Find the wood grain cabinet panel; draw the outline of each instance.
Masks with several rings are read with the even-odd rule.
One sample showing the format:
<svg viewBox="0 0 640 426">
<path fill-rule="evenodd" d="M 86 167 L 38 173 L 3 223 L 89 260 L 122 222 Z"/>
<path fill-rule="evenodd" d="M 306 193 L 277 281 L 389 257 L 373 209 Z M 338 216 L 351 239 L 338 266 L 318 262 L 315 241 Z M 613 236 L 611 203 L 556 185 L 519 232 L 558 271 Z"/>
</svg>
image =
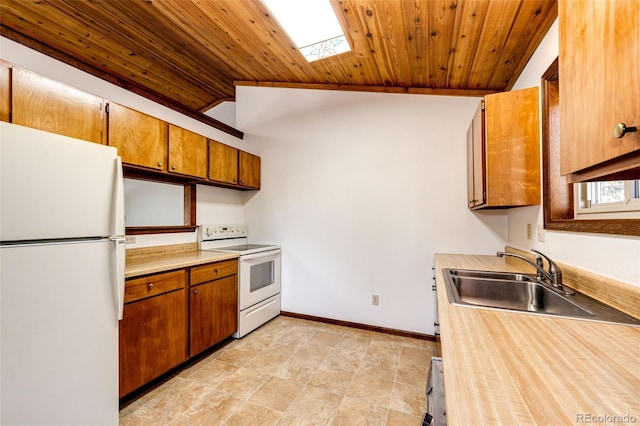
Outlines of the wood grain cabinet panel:
<svg viewBox="0 0 640 426">
<path fill-rule="evenodd" d="M 169 124 L 168 150 L 169 152 L 169 165 L 168 172 L 173 173 L 206 179 L 207 175 L 207 141 L 206 137 L 170 124 Z"/>
<path fill-rule="evenodd" d="M 208 172 L 210 180 L 225 183 L 236 185 L 238 184 L 238 151 L 237 149 L 215 141 L 211 140 L 209 142 L 209 168 Z"/>
<path fill-rule="evenodd" d="M 238 327 L 238 298 L 237 275 L 231 276 L 190 287 L 190 354 L 192 357 L 235 333 Z"/>
<path fill-rule="evenodd" d="M 186 288 L 183 288 L 132 302 L 124 305 L 124 316 L 119 325 L 119 393 L 121 398 L 185 361 L 188 357 L 187 350 L 187 309 Z"/>
<path fill-rule="evenodd" d="M 11 64 L 0 59 L 0 121 L 11 122 Z"/>
<path fill-rule="evenodd" d="M 12 123 L 97 143 L 103 143 L 104 126 L 103 99 L 17 67 L 13 67 L 11 73 L 12 82 L 11 89 L 12 105 L 11 109 Z"/>
<path fill-rule="evenodd" d="M 260 189 L 260 157 L 243 151 L 239 151 L 239 182 L 241 186 L 253 189 Z"/>
<path fill-rule="evenodd" d="M 540 147 L 539 124 L 539 102 L 538 87 L 487 95 L 484 100 L 484 109 L 480 108 L 476 113 L 468 131 L 468 157 L 469 207 L 473 209 L 486 208 L 502 208 L 540 204 Z"/>
<path fill-rule="evenodd" d="M 238 327 L 238 261 L 234 259 L 190 268 L 190 292 L 189 296 L 190 310 L 190 355 L 193 356 L 205 350 L 235 333 Z"/>
<path fill-rule="evenodd" d="M 621 122 L 629 126 L 640 126 L 640 64 L 640 0 L 599 1 L 559 0 L 558 5 L 560 43 L 559 47 L 560 97 L 560 150 L 561 174 L 566 175 L 597 167 L 582 176 L 578 175 L 568 177 L 573 181 L 592 179 L 625 170 L 640 167 L 640 132 L 630 133 L 621 138 L 613 137 L 613 130 L 616 124 Z"/>
<path fill-rule="evenodd" d="M 123 162 L 130 165 L 163 171 L 167 171 L 167 123 L 156 118 L 115 103 L 110 103 L 108 107 L 108 144 L 117 148 Z"/>
<path fill-rule="evenodd" d="M 193 285 L 200 284 L 209 281 L 233 275 L 237 275 L 238 271 L 238 261 L 234 259 L 228 261 L 218 262 L 201 266 L 192 267 L 190 271 L 190 284 Z"/>
<path fill-rule="evenodd" d="M 185 287 L 185 270 L 170 272 L 152 275 L 140 278 L 131 279 L 126 281 L 125 290 L 125 303 L 127 303 L 142 299 Z"/>
</svg>

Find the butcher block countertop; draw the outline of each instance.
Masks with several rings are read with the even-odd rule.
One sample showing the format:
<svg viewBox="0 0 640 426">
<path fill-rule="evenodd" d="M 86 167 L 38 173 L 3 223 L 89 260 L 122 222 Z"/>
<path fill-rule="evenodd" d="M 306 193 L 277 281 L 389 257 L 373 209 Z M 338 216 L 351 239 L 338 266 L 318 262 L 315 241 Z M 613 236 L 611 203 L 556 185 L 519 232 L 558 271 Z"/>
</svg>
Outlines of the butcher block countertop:
<svg viewBox="0 0 640 426">
<path fill-rule="evenodd" d="M 127 249 L 125 274 L 125 278 L 131 278 L 156 273 L 203 264 L 238 258 L 238 254 L 212 251 L 199 251 L 196 243 L 191 244 L 183 244 L 135 249 Z"/>
<path fill-rule="evenodd" d="M 448 425 L 530 425 L 613 424 L 640 424 L 640 327 L 627 326 L 530 314 L 452 305 L 448 302 L 442 269 L 447 268 L 533 272 L 524 262 L 489 256 L 446 254 L 436 254 L 435 259 L 438 306 L 445 380 Z M 638 296 L 632 288 L 631 299 Z"/>
</svg>

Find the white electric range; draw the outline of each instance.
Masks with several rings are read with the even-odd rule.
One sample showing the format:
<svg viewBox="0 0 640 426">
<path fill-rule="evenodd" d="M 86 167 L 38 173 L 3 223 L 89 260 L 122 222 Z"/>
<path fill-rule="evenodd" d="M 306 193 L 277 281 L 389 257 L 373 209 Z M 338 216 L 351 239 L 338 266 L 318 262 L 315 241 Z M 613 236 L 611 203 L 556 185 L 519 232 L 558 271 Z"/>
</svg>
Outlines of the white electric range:
<svg viewBox="0 0 640 426">
<path fill-rule="evenodd" d="M 281 250 L 279 245 L 271 244 L 248 244 L 246 225 L 200 225 L 199 244 L 200 250 L 230 252 L 239 254 L 238 286 L 238 331 L 232 336 L 239 339 L 254 330 L 278 315 L 281 307 L 280 295 L 281 285 Z"/>
</svg>

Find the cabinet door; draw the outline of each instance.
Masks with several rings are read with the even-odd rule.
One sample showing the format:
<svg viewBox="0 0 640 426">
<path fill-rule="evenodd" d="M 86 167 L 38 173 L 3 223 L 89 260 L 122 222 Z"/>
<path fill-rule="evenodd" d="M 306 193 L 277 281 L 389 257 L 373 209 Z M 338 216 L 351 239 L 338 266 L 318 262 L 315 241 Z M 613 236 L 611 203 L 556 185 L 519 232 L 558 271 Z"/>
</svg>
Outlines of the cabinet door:
<svg viewBox="0 0 640 426">
<path fill-rule="evenodd" d="M 202 178 L 207 178 L 207 139 L 203 136 L 170 124 L 168 144 L 169 148 L 169 172 L 174 173 Z"/>
<path fill-rule="evenodd" d="M 163 171 L 167 170 L 166 162 L 167 152 L 167 124 L 161 120 L 114 103 L 110 103 L 108 111 L 108 144 L 117 148 L 123 162 L 129 164 Z"/>
<path fill-rule="evenodd" d="M 183 362 L 187 359 L 187 329 L 186 306 L 186 289 L 182 289 L 129 303 L 124 306 L 124 316 L 119 325 L 119 375 L 120 397 L 124 396 Z"/>
<path fill-rule="evenodd" d="M 566 175 L 604 162 L 640 150 L 640 132 L 630 133 L 619 139 L 612 136 L 615 124 L 622 122 L 629 126 L 640 126 L 640 69 L 638 63 L 640 51 L 640 0 L 590 1 L 562 0 L 558 5 L 560 40 L 559 52 L 560 88 L 560 106 L 561 174 Z M 609 170 L 602 170 L 591 177 L 601 176 L 620 169 L 608 163 Z"/>
<path fill-rule="evenodd" d="M 215 181 L 233 184 L 238 184 L 238 150 L 232 147 L 210 140 L 209 143 L 209 179 Z"/>
<path fill-rule="evenodd" d="M 241 186 L 257 189 L 260 189 L 260 157 L 240 150 L 239 155 L 239 182 Z"/>
<path fill-rule="evenodd" d="M 524 89 L 489 95 L 485 97 L 484 123 L 486 182 L 486 202 L 488 206 L 514 206 L 535 205 L 540 203 L 540 168 L 539 91 L 538 87 Z"/>
<path fill-rule="evenodd" d="M 11 64 L 5 61 L 0 60 L 0 121 L 11 122 L 11 93 L 10 89 L 11 81 Z"/>
<path fill-rule="evenodd" d="M 12 73 L 12 123 L 97 143 L 103 143 L 103 99 L 33 73 L 13 66 Z"/>
<path fill-rule="evenodd" d="M 484 149 L 484 130 L 483 103 L 479 103 L 478 107 L 467 132 L 467 154 L 468 198 L 469 207 L 474 207 L 485 203 L 485 172 Z"/>
<path fill-rule="evenodd" d="M 238 329 L 238 298 L 237 275 L 236 275 L 190 287 L 190 356 L 197 354 L 230 336 Z"/>
</svg>

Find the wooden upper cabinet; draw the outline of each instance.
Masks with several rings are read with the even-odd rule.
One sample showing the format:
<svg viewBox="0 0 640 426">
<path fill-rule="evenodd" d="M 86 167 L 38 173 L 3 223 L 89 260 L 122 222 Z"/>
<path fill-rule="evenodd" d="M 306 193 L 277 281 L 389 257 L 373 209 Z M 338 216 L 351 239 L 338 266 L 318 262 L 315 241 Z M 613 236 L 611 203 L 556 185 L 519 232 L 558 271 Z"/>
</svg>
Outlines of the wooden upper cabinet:
<svg viewBox="0 0 640 426">
<path fill-rule="evenodd" d="M 7 62 L 0 60 L 0 121 L 11 122 L 11 64 Z"/>
<path fill-rule="evenodd" d="M 476 113 L 468 132 L 468 146 L 470 150 L 468 154 L 469 194 L 469 207 L 474 209 L 485 208 L 502 208 L 540 204 L 540 152 L 538 87 L 487 95 L 484 100 L 484 111 L 481 107 Z"/>
<path fill-rule="evenodd" d="M 234 148 L 212 140 L 209 140 L 209 179 L 214 181 L 236 185 L 238 182 L 238 150 Z"/>
<path fill-rule="evenodd" d="M 167 123 L 154 117 L 145 114 L 111 102 L 108 107 L 108 144 L 117 148 L 123 162 L 132 165 L 163 171 L 167 171 Z"/>
<path fill-rule="evenodd" d="M 568 175 L 570 181 L 581 181 L 604 176 L 621 171 L 640 167 L 640 132 L 630 133 L 620 138 L 614 137 L 613 130 L 617 123 L 624 123 L 628 126 L 640 126 L 640 24 L 640 0 L 596 1 L 560 0 L 558 4 L 559 26 L 560 120 L 560 148 L 561 174 Z"/>
<path fill-rule="evenodd" d="M 206 179 L 207 175 L 207 139 L 203 136 L 170 124 L 169 129 L 168 149 L 169 151 L 169 172 Z"/>
<path fill-rule="evenodd" d="M 243 151 L 239 151 L 239 184 L 244 187 L 255 189 L 260 189 L 260 157 Z"/>
<path fill-rule="evenodd" d="M 13 67 L 11 73 L 12 83 L 11 87 L 12 103 L 11 114 L 13 123 L 50 132 L 97 143 L 104 143 L 103 137 L 104 129 L 103 99 L 17 67 Z"/>
</svg>

